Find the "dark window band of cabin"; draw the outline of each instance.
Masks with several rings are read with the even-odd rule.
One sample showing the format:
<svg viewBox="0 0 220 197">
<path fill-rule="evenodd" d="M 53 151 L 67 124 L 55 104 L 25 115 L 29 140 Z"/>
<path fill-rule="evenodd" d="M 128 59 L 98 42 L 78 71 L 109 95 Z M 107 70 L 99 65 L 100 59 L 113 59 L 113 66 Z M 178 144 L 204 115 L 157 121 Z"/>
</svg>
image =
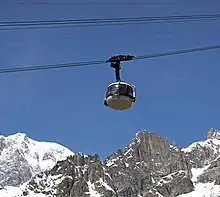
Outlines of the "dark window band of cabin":
<svg viewBox="0 0 220 197">
<path fill-rule="evenodd" d="M 127 84 L 120 84 L 119 88 L 117 83 L 117 85 L 115 84 L 111 86 L 110 86 L 107 91 L 106 93 L 106 97 L 114 95 L 118 95 L 119 94 L 125 96 L 129 96 L 127 97 L 133 98 L 133 89 L 131 87 L 126 85 Z"/>
</svg>

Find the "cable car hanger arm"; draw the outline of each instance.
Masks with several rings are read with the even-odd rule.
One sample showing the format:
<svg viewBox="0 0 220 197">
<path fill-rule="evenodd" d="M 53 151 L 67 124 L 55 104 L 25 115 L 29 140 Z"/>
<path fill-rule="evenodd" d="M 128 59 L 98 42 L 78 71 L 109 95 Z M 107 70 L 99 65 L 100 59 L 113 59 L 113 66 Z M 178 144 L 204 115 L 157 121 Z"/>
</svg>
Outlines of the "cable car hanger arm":
<svg viewBox="0 0 220 197">
<path fill-rule="evenodd" d="M 113 56 L 105 62 L 109 62 L 111 63 L 111 67 L 116 69 L 115 70 L 116 81 L 119 82 L 121 81 L 120 74 L 120 68 L 121 70 L 120 63 L 122 61 L 127 61 L 131 60 L 135 58 L 135 56 L 125 55 L 120 55 L 116 56 Z"/>
</svg>

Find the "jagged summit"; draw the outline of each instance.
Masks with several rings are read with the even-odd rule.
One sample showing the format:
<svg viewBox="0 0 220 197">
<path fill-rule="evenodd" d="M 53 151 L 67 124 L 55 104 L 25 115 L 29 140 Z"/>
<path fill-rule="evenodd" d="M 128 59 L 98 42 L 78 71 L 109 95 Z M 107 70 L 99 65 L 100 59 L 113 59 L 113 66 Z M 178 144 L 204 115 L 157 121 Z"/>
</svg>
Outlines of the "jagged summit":
<svg viewBox="0 0 220 197">
<path fill-rule="evenodd" d="M 212 128 L 208 130 L 207 139 L 215 139 L 220 140 L 220 130 L 219 130 Z"/>
</svg>

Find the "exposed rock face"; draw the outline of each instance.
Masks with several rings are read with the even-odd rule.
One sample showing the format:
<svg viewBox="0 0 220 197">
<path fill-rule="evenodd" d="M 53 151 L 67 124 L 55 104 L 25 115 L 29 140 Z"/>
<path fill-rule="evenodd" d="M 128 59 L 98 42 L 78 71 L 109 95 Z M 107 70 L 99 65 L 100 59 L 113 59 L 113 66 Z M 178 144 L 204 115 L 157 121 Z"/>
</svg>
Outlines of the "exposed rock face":
<svg viewBox="0 0 220 197">
<path fill-rule="evenodd" d="M 198 177 L 198 181 L 204 183 L 216 181 L 214 182 L 218 185 L 220 185 L 219 183 L 220 179 L 219 180 L 220 176 L 220 158 L 215 159 L 217 160 L 212 161 L 208 168 Z"/>
<path fill-rule="evenodd" d="M 179 149 L 170 146 L 166 140 L 152 133 L 149 133 L 144 131 L 137 134 L 135 138 L 131 142 L 125 149 L 113 154 L 105 160 L 104 164 L 108 170 L 108 172 L 114 181 L 114 186 L 120 195 L 118 196 L 124 196 L 129 190 L 132 196 L 143 195 L 143 192 L 148 190 L 152 188 L 162 177 L 181 170 L 184 170 L 189 181 L 191 177 L 191 167 L 189 161 L 185 157 L 183 152 Z"/>
<path fill-rule="evenodd" d="M 193 191 L 194 187 L 191 179 L 192 175 L 190 162 L 186 158 L 181 150 L 175 147 L 170 146 L 166 140 L 154 134 L 144 131 L 137 134 L 135 138 L 122 150 L 119 150 L 111 155 L 102 163 L 97 155 L 93 156 L 86 156 L 78 154 L 67 158 L 65 161 L 59 161 L 48 174 L 44 174 L 44 181 L 42 181 L 41 188 L 37 186 L 38 180 L 37 176 L 32 179 L 28 185 L 25 194 L 30 190 L 37 192 L 45 193 L 50 187 L 48 195 L 55 195 L 58 197 L 68 196 L 66 197 L 90 197 L 91 194 L 96 192 L 103 197 L 130 197 L 149 196 L 162 195 L 166 197 L 174 197 L 178 195 Z"/>
<path fill-rule="evenodd" d="M 32 172 L 31 168 L 19 150 L 13 150 L 10 155 L 6 155 L 7 159 L 2 161 L 1 159 L 0 162 L 0 183 L 1 187 L 8 186 L 16 186 L 29 180 L 32 176 Z"/>
<path fill-rule="evenodd" d="M 28 195 L 30 190 L 34 191 L 36 193 L 43 193 L 48 195 L 46 196 L 51 196 L 56 195 L 56 197 L 62 197 L 66 196 L 77 197 L 90 197 L 90 193 L 98 193 L 103 196 L 109 197 L 114 195 L 116 192 L 110 187 L 113 186 L 113 181 L 101 163 L 100 159 L 97 155 L 93 156 L 88 156 L 77 154 L 67 158 L 65 161 L 58 162 L 50 172 L 35 176 L 29 183 L 27 188 L 23 192 L 23 196 Z M 41 181 L 39 188 L 39 177 Z M 48 191 L 48 187 L 50 188 Z"/>
<path fill-rule="evenodd" d="M 188 193 L 194 190 L 194 186 L 192 182 L 187 175 L 185 171 L 179 171 L 162 178 L 158 185 L 155 187 L 157 191 L 165 197 L 175 197 L 182 194 Z"/>
</svg>

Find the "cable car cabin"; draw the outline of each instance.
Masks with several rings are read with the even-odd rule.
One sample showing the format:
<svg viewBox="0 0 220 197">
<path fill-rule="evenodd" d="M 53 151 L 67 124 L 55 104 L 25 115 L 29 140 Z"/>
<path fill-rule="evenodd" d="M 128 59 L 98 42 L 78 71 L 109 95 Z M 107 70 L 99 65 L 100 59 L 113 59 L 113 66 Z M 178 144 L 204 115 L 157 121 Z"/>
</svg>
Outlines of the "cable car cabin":
<svg viewBox="0 0 220 197">
<path fill-rule="evenodd" d="M 130 108 L 135 101 L 136 99 L 136 94 L 135 96 L 136 90 L 135 86 L 129 84 L 125 82 L 123 82 L 119 81 L 121 82 L 115 82 L 110 84 L 107 89 L 106 94 L 106 96 L 104 102 L 105 106 L 109 107 L 115 110 L 124 110 Z"/>
</svg>

